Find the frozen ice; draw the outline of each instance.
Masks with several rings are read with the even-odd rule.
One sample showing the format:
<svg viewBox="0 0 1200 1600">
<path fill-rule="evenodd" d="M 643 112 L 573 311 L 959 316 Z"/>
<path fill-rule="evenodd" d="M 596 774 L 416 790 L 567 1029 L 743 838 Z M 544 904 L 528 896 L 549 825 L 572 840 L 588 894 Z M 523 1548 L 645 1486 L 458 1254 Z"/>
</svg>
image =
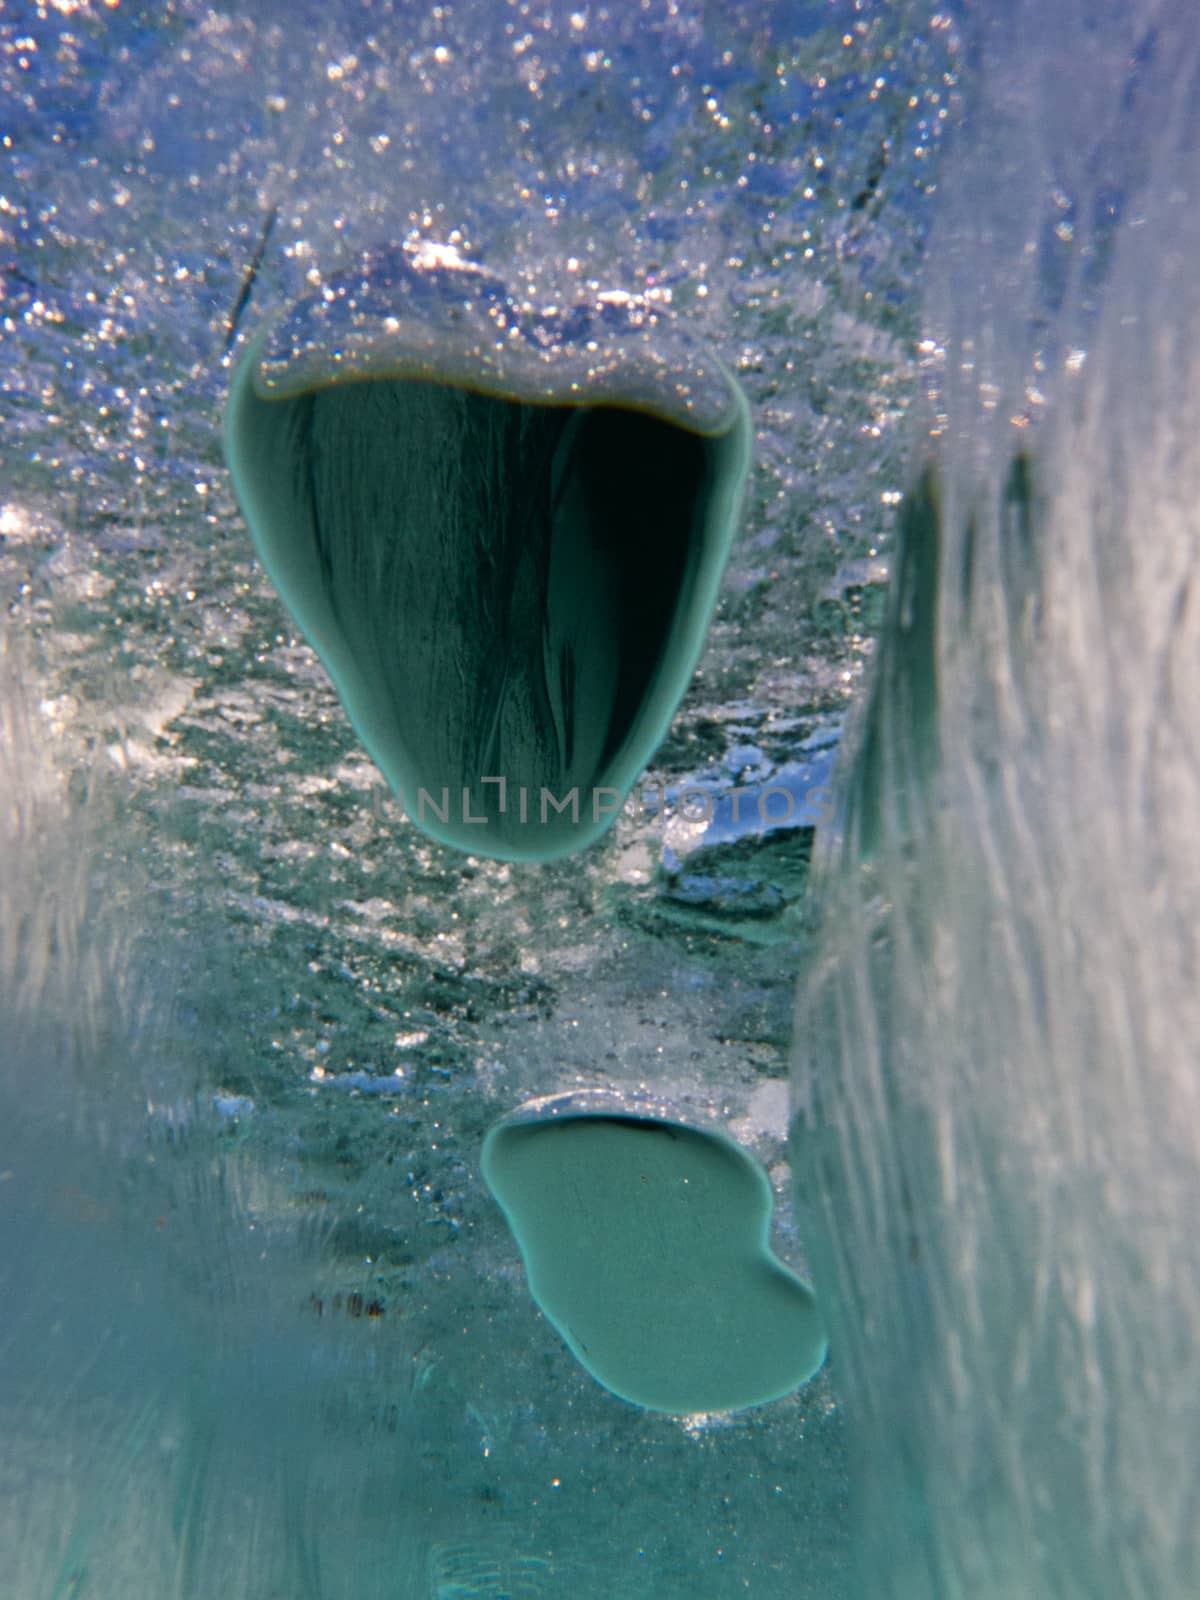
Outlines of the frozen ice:
<svg viewBox="0 0 1200 1600">
<path fill-rule="evenodd" d="M 854 481 L 865 424 L 893 457 L 911 379 L 904 293 L 929 208 L 912 91 L 944 70 L 947 42 L 883 13 L 850 49 L 824 4 L 795 8 L 785 38 L 765 3 L 712 14 L 616 7 L 525 16 L 519 7 L 273 3 L 238 8 L 181 0 L 165 6 L 31 5 L 4 19 L 0 339 L 0 588 L 6 640 L 0 1015 L 0 1296 L 5 1304 L 0 1536 L 14 1600 L 53 1595 L 352 1597 L 537 1591 L 595 1596 L 741 1595 L 749 1582 L 828 1600 L 845 1564 L 843 1429 L 829 1374 L 755 1411 L 674 1419 L 629 1406 L 594 1384 L 539 1315 L 479 1166 L 486 1130 L 530 1096 L 603 1083 L 621 1097 L 666 1085 L 681 1113 L 736 1123 L 772 1178 L 778 1259 L 802 1276 L 779 1127 L 747 1113 L 764 1084 L 784 1084 L 810 826 L 758 830 L 753 794 L 745 833 L 695 847 L 682 874 L 663 860 L 681 819 L 679 797 L 737 743 L 762 751 L 764 786 L 841 716 L 862 658 L 854 606 L 812 607 L 840 563 L 886 542 L 892 511 Z M 466 859 L 421 836 L 400 812 L 253 554 L 219 447 L 231 367 L 277 312 L 312 296 L 384 241 L 421 271 L 503 279 L 505 318 L 542 328 L 584 301 L 632 319 L 673 314 L 733 372 L 753 408 L 758 464 L 699 672 L 645 781 L 666 803 L 632 805 L 601 843 L 559 866 Z M 849 212 L 887 136 L 901 207 Z M 855 94 L 888 53 L 898 81 L 883 103 Z"/>
<path fill-rule="evenodd" d="M 1187 3 L 994 5 L 978 18 L 908 3 L 566 8 L 329 3 L 38 4 L 3 17 L 0 250 L 0 1545 L 13 1598 L 427 1600 L 502 1592 L 659 1600 L 1190 1597 L 1197 1560 L 1196 964 L 1195 299 L 1196 24 Z M 603 840 L 569 862 L 499 863 L 448 852 L 406 822 L 253 555 L 219 448 L 230 366 L 277 311 L 314 293 L 384 240 L 415 264 L 501 278 L 535 325 L 586 298 L 634 317 L 668 308 L 736 375 L 756 433 L 746 513 L 695 677 L 631 804 Z M 830 1359 L 809 1385 L 758 1408 L 673 1419 L 618 1401 L 582 1372 L 537 1310 L 479 1165 L 486 1132 L 530 1097 L 599 1088 L 632 1106 L 648 1093 L 732 1131 L 771 1176 L 779 1260 L 815 1286 L 833 1324 Z M 908 605 L 895 527 L 934 538 L 938 605 Z M 923 748 L 910 709 L 918 661 L 933 662 Z M 794 801 L 779 826 L 757 812 L 772 785 Z M 795 1050 L 790 1149 L 776 1113 Z"/>
<path fill-rule="evenodd" d="M 927 269 L 925 442 L 917 461 L 872 692 L 843 788 L 848 801 L 820 851 L 821 932 L 799 996 L 792 1152 L 850 1430 L 856 1592 L 882 1597 L 1187 1597 L 1200 1575 L 1200 1251 L 1200 1078 L 1197 1074 L 1197 929 L 1200 925 L 1200 641 L 1195 572 L 1200 545 L 1200 423 L 1197 28 L 1189 8 L 1015 7 L 980 32 L 973 111 L 948 169 Z"/>
<path fill-rule="evenodd" d="M 226 411 L 226 451 L 236 492 L 264 565 L 331 676 L 350 719 L 417 827 L 476 856 L 542 861 L 584 849 L 608 828 L 665 734 L 697 664 L 739 519 L 750 456 L 750 411 L 732 375 L 653 312 L 614 317 L 606 296 L 537 318 L 519 317 L 502 281 L 481 292 L 478 272 L 415 267 L 375 251 L 361 271 L 334 278 L 282 321 L 303 330 L 281 340 L 272 328 L 243 354 Z"/>
</svg>

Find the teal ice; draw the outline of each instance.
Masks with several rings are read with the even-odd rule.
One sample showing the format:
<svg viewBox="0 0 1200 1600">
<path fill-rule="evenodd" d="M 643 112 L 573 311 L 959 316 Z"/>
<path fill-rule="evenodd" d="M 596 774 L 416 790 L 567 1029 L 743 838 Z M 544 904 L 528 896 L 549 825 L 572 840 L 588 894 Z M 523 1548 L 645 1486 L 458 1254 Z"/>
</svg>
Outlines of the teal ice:
<svg viewBox="0 0 1200 1600">
<path fill-rule="evenodd" d="M 1200 484 L 1196 165 L 1200 24 L 1183 1 L 922 8 L 908 0 L 590 5 L 21 0 L 0 19 L 0 1540 L 6 1597 L 155 1600 L 435 1600 L 572 1595 L 584 1600 L 1192 1600 L 1199 1563 L 1200 1308 L 1196 930 L 1200 923 L 1196 562 Z M 449 520 L 487 500 L 514 527 L 535 477 L 456 478 L 489 438 L 530 432 L 566 521 L 626 541 L 628 566 L 588 565 L 573 535 L 529 590 L 522 658 L 471 620 L 496 614 L 419 518 L 404 519 L 423 589 L 375 587 L 354 554 L 383 455 Z M 477 848 L 416 807 L 513 739 L 520 689 L 491 695 L 548 627 L 535 787 L 627 790 L 624 806 L 550 849 Z M 291 511 L 319 490 L 332 589 L 376 618 L 352 642 L 390 657 L 387 696 L 403 737 L 382 741 L 284 574 Z M 293 421 L 324 405 L 341 454 L 297 449 L 260 477 L 269 515 L 248 529 L 225 456 L 221 418 L 238 383 L 277 393 Z M 624 755 L 565 765 L 567 712 L 607 704 L 548 674 L 557 648 L 621 705 Z M 509 704 L 506 741 L 387 755 L 417 730 L 491 727 L 477 708 Z M 435 423 L 406 465 L 369 446 L 399 404 Z M 753 434 L 737 528 L 710 495 L 725 447 L 735 470 Z M 496 362 L 551 376 L 539 394 L 479 375 L 480 315 Z M 724 399 L 698 429 L 679 413 L 707 373 Z M 419 651 L 441 607 L 472 648 Z M 723 1202 L 705 1223 L 690 1194 L 693 1156 Z M 708 1352 L 723 1387 L 702 1393 L 688 1364 Z M 425 367 L 410 371 L 416 295 Z M 405 634 L 373 602 L 409 606 Z"/>
</svg>

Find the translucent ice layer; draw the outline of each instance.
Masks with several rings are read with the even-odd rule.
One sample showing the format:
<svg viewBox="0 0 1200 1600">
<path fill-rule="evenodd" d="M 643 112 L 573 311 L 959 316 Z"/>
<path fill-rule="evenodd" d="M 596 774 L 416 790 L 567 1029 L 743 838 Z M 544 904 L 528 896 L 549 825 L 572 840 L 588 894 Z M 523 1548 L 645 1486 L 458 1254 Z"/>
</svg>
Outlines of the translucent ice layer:
<svg viewBox="0 0 1200 1600">
<path fill-rule="evenodd" d="M 831 1301 L 831 1347 L 852 1425 L 857 1593 L 892 1600 L 1188 1600 L 1200 1574 L 1200 1074 L 1200 968 L 1200 355 L 1199 35 L 1193 7 L 999 7 L 973 41 L 969 105 L 930 254 L 925 352 L 927 438 L 918 443 L 889 612 L 838 828 L 825 841 L 821 882 L 823 933 L 799 998 L 792 1159 L 817 1242 L 816 1288 Z"/>
<path fill-rule="evenodd" d="M 584 1082 L 664 1087 L 685 1110 L 720 1114 L 769 1171 L 780 1259 L 805 1270 L 789 1216 L 781 1093 L 811 827 L 880 576 L 902 414 L 913 386 L 908 337 L 951 41 L 915 6 L 812 3 L 530 8 L 522 1 L 67 1 L 6 7 L 0 26 L 0 625 L 22 658 L 0 689 L 0 727 L 25 720 L 24 745 L 0 744 L 0 1589 L 15 1599 L 442 1600 L 507 1593 L 599 1600 L 731 1600 L 753 1591 L 835 1600 L 845 1565 L 845 1437 L 829 1374 L 749 1412 L 682 1419 L 622 1403 L 589 1377 L 539 1318 L 478 1162 L 486 1129 L 529 1096 Z M 578 855 L 544 863 L 467 860 L 402 816 L 245 536 L 219 437 L 233 366 L 280 308 L 324 298 L 383 241 L 431 283 L 504 280 L 496 320 L 537 330 L 587 304 L 600 319 L 672 319 L 734 374 L 754 417 L 756 468 L 699 667 L 646 782 L 651 800 Z"/>
</svg>

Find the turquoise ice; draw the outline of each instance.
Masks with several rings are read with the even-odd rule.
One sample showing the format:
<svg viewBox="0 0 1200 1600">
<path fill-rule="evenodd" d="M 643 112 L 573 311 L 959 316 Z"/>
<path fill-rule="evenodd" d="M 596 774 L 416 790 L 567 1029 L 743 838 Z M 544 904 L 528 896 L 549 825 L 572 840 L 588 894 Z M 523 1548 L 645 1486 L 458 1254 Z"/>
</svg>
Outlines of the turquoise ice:
<svg viewBox="0 0 1200 1600">
<path fill-rule="evenodd" d="M 654 7 L 359 4 L 30 4 L 0 23 L 0 619 L 0 1547 L 13 1600 L 544 1596 L 824 1600 L 1192 1600 L 1197 1406 L 1196 798 L 1196 24 L 1190 6 L 822 4 Z M 581 307 L 620 327 L 679 328 L 746 396 L 755 460 L 700 655 L 623 812 L 584 851 L 537 863 L 448 849 L 402 808 L 250 540 L 223 456 L 220 422 L 238 364 L 290 307 L 331 305 L 385 246 L 427 287 L 488 279 L 493 327 L 567 343 Z M 574 1297 L 529 1274 L 482 1173 L 487 1136 L 531 1098 L 601 1092 L 624 1114 L 717 1131 L 732 1168 L 755 1172 L 753 1267 L 829 1328 L 829 1358 L 807 1382 L 719 1394 L 719 1411 L 660 1412 L 661 1345 L 629 1350 L 632 1402 L 608 1390 L 570 1350 Z M 706 1240 L 710 1262 L 736 1231 L 733 1204 Z M 599 1253 L 606 1270 L 634 1269 L 650 1252 Z M 667 1314 L 702 1303 L 685 1276 Z M 757 1366 L 747 1333 L 734 1376 Z"/>
<path fill-rule="evenodd" d="M 1195 1049 L 1198 777 L 1196 556 L 1200 547 L 1200 366 L 1197 362 L 1196 23 L 1187 9 L 1097 17 L 1057 8 L 1003 8 L 979 36 L 979 95 L 949 171 L 927 267 L 922 419 L 928 432 L 915 462 L 871 696 L 860 725 L 840 830 L 828 836 L 819 878 L 824 927 L 797 1001 L 793 1158 L 848 1409 L 858 1507 L 855 1568 L 861 1593 L 890 1596 L 1185 1596 L 1195 1588 L 1200 1259 L 1192 1223 L 1200 1182 Z"/>
</svg>

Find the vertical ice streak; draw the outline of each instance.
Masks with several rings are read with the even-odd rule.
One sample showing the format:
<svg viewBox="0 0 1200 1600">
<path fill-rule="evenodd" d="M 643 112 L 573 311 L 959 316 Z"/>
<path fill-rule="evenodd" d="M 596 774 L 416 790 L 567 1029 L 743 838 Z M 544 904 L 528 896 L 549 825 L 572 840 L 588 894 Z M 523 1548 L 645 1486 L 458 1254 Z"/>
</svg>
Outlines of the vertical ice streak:
<svg viewBox="0 0 1200 1600">
<path fill-rule="evenodd" d="M 835 1318 L 831 1347 L 853 1432 L 858 1592 L 885 1600 L 1187 1600 L 1200 1572 L 1200 1244 L 1200 1085 L 1195 1052 L 1200 1023 L 1200 345 L 1199 28 L 1189 5 L 1110 7 L 1016 5 L 990 13 L 970 44 L 964 115 L 927 269 L 926 438 L 918 443 L 899 571 L 923 564 L 937 592 L 922 597 L 924 641 L 912 640 L 913 609 L 897 594 L 883 636 L 839 834 L 825 841 L 820 948 L 799 991 L 792 1150 L 800 1191 L 821 1236 L 817 1282 Z"/>
</svg>

